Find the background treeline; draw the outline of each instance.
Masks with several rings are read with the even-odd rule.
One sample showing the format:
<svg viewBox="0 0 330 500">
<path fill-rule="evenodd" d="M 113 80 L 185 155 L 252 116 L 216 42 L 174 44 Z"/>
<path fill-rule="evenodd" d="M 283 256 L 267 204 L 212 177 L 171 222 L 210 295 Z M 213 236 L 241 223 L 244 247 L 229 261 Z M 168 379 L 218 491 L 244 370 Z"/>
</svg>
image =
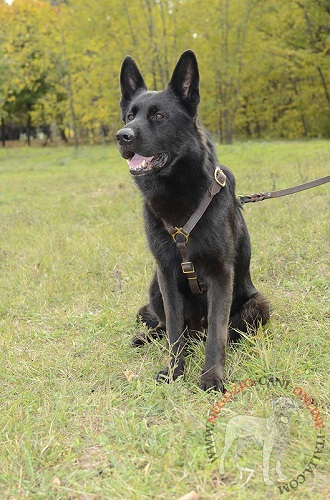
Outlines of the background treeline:
<svg viewBox="0 0 330 500">
<path fill-rule="evenodd" d="M 230 143 L 235 138 L 267 138 L 330 137 L 330 0 L 210 0 L 203 2 L 196 0 L 72 0 L 63 1 L 15 0 L 11 6 L 0 0 L 0 114 L 2 139 L 8 138 L 8 130 L 16 124 L 22 125 L 29 138 L 33 127 L 41 127 L 47 137 L 55 127 L 63 140 L 111 140 L 120 125 L 118 102 L 119 98 L 118 75 L 122 59 L 127 54 L 132 55 L 139 65 L 150 88 L 158 90 L 166 87 L 174 65 L 181 52 L 190 47 L 196 52 L 200 66 L 202 102 L 199 116 L 220 142 Z"/>
</svg>

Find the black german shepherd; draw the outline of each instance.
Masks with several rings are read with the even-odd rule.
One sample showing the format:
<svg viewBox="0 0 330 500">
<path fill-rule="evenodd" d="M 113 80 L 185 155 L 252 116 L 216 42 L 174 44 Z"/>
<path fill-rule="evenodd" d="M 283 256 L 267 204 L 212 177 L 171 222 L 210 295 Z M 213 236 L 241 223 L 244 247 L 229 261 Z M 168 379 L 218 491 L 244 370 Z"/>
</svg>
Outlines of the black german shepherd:
<svg viewBox="0 0 330 500">
<path fill-rule="evenodd" d="M 194 53 L 189 50 L 183 53 L 177 64 L 167 89 L 163 91 L 148 91 L 137 65 L 131 57 L 126 57 L 123 62 L 120 78 L 122 96 L 120 104 L 125 125 L 116 135 L 121 154 L 128 161 L 130 172 L 144 197 L 144 218 L 146 232 L 150 248 L 156 260 L 157 270 L 150 287 L 150 302 L 139 311 L 139 316 L 149 327 L 154 328 L 154 336 L 166 330 L 171 356 L 169 367 L 159 373 L 157 379 L 174 380 L 184 372 L 184 344 L 186 333 L 198 331 L 207 326 L 206 355 L 200 386 L 203 390 L 214 389 L 223 391 L 225 355 L 228 332 L 231 339 L 237 339 L 239 331 L 247 332 L 257 329 L 259 324 L 265 324 L 269 318 L 269 305 L 267 299 L 256 290 L 250 278 L 250 240 L 239 202 L 235 196 L 235 179 L 229 168 L 221 167 L 226 177 L 226 185 L 214 197 L 203 215 L 190 234 L 185 247 L 192 268 L 195 268 L 204 293 L 195 296 L 191 291 L 187 277 L 190 271 L 184 274 L 181 267 L 182 256 L 167 227 L 181 228 L 198 208 L 201 201 L 214 181 L 214 173 L 218 165 L 214 147 L 208 134 L 197 120 L 197 108 L 200 100 L 198 64 Z M 147 338 L 134 337 L 133 346 L 147 342 Z"/>
</svg>

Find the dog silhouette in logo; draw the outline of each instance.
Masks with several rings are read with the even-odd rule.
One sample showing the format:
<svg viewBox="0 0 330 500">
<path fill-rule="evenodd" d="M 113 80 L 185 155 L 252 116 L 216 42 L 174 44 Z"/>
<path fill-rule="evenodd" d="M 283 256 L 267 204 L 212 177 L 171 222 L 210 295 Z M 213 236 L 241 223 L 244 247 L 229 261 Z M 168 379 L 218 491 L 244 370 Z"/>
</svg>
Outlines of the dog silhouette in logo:
<svg viewBox="0 0 330 500">
<path fill-rule="evenodd" d="M 290 421 L 292 412 L 299 410 L 298 404 L 289 397 L 280 397 L 272 399 L 272 411 L 269 417 L 259 417 L 243 415 L 238 415 L 231 418 L 226 425 L 224 448 L 221 455 L 219 472 L 225 474 L 224 464 L 225 458 L 234 441 L 237 441 L 234 457 L 235 465 L 240 472 L 240 478 L 243 479 L 243 471 L 250 472 L 247 480 L 244 484 L 248 483 L 255 469 L 244 468 L 239 464 L 239 460 L 241 453 L 247 442 L 252 442 L 258 445 L 262 449 L 263 465 L 262 463 L 263 479 L 265 484 L 270 486 L 274 484 L 269 475 L 270 461 L 270 457 L 273 450 L 276 452 L 276 472 L 280 481 L 284 481 L 288 478 L 282 473 L 281 462 L 282 455 L 290 439 Z"/>
</svg>

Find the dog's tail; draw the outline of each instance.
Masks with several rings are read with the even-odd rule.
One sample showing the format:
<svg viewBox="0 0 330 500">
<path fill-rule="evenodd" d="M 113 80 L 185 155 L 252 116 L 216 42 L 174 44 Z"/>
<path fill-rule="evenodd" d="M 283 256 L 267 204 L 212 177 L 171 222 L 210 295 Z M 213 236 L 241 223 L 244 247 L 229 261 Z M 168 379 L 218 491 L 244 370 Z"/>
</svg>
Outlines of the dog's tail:
<svg viewBox="0 0 330 500">
<path fill-rule="evenodd" d="M 270 317 L 270 306 L 269 302 L 265 296 L 258 292 L 245 301 L 239 309 L 230 316 L 229 333 L 229 339 L 232 343 L 240 339 L 240 332 L 249 333 L 255 333 L 260 325 L 266 324 Z"/>
</svg>

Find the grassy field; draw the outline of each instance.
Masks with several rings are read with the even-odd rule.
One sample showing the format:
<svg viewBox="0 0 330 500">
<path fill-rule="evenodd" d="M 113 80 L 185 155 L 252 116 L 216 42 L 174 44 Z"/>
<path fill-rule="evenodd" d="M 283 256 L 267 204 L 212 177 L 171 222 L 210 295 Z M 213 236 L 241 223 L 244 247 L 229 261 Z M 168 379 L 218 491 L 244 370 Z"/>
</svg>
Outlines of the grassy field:
<svg viewBox="0 0 330 500">
<path fill-rule="evenodd" d="M 271 458 L 271 476 L 276 485 L 267 487 L 262 480 L 262 452 L 254 445 L 248 445 L 240 463 L 255 470 L 248 483 L 246 470 L 241 480 L 233 460 L 234 447 L 228 454 L 225 475 L 219 475 L 219 461 L 210 462 L 205 443 L 205 424 L 217 396 L 201 392 L 198 387 L 204 352 L 203 343 L 193 346 L 188 357 L 185 379 L 170 385 L 156 386 L 154 376 L 167 362 L 166 342 L 155 342 L 144 348 L 135 350 L 130 347 L 130 338 L 138 331 L 134 313 L 147 300 L 148 284 L 155 266 L 146 245 L 142 221 L 140 196 L 129 176 L 127 166 L 114 147 L 82 147 L 77 154 L 70 148 L 0 149 L 0 347 L 0 408 L 0 499 L 176 499 L 194 490 L 198 499 L 330 498 L 329 453 L 315 460 L 314 474 L 304 471 L 310 462 L 322 431 L 317 431 L 310 413 L 304 404 L 292 415 L 290 440 L 284 451 L 282 470 L 288 477 L 289 491 L 281 494 L 275 471 L 275 459 Z M 252 273 L 255 285 L 271 299 L 273 311 L 270 323 L 254 337 L 244 339 L 236 348 L 228 346 L 226 376 L 228 389 L 250 377 L 256 385 L 236 395 L 224 408 L 213 427 L 217 453 L 221 452 L 226 422 L 234 415 L 269 416 L 272 397 L 286 395 L 299 402 L 292 389 L 298 385 L 313 399 L 325 424 L 326 447 L 328 451 L 329 395 L 329 273 L 329 189 L 328 185 L 289 197 L 246 206 L 244 211 L 251 237 L 253 250 Z M 330 143 L 325 141 L 307 142 L 248 143 L 219 147 L 219 159 L 236 174 L 238 195 L 286 187 L 329 174 L 330 169 Z M 276 376 L 281 383 L 264 385 L 268 376 Z"/>
</svg>

